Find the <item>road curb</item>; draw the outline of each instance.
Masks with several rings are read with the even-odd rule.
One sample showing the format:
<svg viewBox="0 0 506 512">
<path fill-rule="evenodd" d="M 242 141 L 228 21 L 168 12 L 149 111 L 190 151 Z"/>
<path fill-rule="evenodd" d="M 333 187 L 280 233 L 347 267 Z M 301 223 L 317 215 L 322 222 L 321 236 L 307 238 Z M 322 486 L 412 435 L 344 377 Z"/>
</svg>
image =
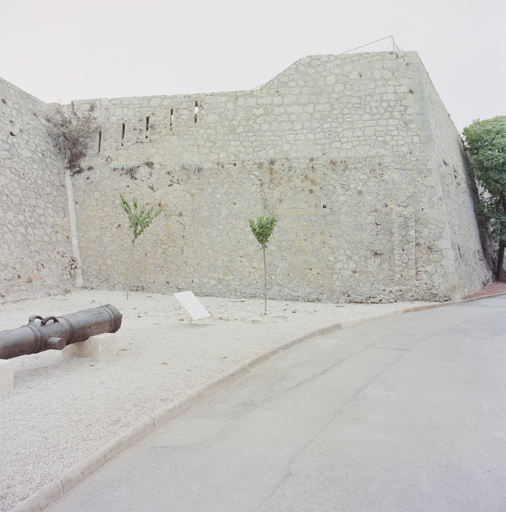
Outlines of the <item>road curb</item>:
<svg viewBox="0 0 506 512">
<path fill-rule="evenodd" d="M 61 475 L 56 477 L 50 482 L 39 489 L 12 508 L 9 512 L 39 512 L 52 502 L 61 497 L 82 480 L 112 458 L 141 440 L 168 421 L 176 417 L 203 399 L 248 373 L 260 365 L 295 346 L 309 340 L 336 330 L 343 329 L 359 324 L 392 316 L 470 302 L 483 299 L 506 295 L 506 293 L 490 295 L 442 303 L 411 305 L 403 309 L 335 323 L 328 326 L 316 329 L 312 332 L 287 342 L 256 357 L 227 374 L 192 392 L 187 396 L 174 404 L 160 408 L 152 414 L 141 419 L 131 428 Z"/>
</svg>

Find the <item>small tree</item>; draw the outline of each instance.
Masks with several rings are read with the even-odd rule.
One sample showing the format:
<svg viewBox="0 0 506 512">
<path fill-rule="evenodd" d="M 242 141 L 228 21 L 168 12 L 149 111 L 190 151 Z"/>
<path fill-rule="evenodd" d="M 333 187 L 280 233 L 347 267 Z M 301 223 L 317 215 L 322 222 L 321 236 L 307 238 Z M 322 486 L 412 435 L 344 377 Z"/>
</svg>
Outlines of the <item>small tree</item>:
<svg viewBox="0 0 506 512">
<path fill-rule="evenodd" d="M 266 259 L 266 252 L 267 244 L 277 222 L 276 216 L 271 216 L 267 217 L 259 217 L 256 222 L 252 219 L 248 219 L 250 227 L 256 239 L 259 243 L 263 251 L 264 269 L 264 281 L 265 303 L 265 314 L 267 311 L 267 282 Z"/>
<path fill-rule="evenodd" d="M 480 200 L 477 206 L 477 212 L 488 229 L 493 239 L 499 244 L 497 265 L 495 278 L 498 282 L 501 278 L 501 274 L 503 265 L 506 242 L 506 116 L 498 116 L 491 119 L 481 121 L 477 120 L 463 130 L 466 146 L 472 157 L 472 164 L 476 180 L 480 186 Z"/>
<path fill-rule="evenodd" d="M 131 207 L 121 194 L 120 195 L 121 205 L 128 217 L 129 223 L 129 227 L 133 233 L 133 237 L 131 243 L 130 257 L 127 278 L 127 300 L 129 297 L 129 284 L 133 258 L 134 246 L 136 240 L 149 226 L 152 222 L 162 211 L 162 206 L 159 205 L 159 209 L 154 212 L 154 205 L 149 208 L 147 204 L 143 206 L 139 210 L 137 197 L 136 199 L 134 196 Z"/>
<path fill-rule="evenodd" d="M 96 107 L 93 103 L 81 114 L 76 111 L 74 103 L 71 103 L 69 107 L 65 108 L 61 105 L 55 105 L 53 115 L 45 117 L 49 134 L 55 147 L 64 158 L 65 164 L 65 180 L 68 202 L 72 252 L 75 262 L 75 282 L 78 287 L 83 285 L 82 268 L 77 231 L 74 196 L 73 195 L 72 176 L 82 171 L 81 164 L 82 159 L 87 155 L 89 138 L 97 128 L 94 112 Z"/>
</svg>

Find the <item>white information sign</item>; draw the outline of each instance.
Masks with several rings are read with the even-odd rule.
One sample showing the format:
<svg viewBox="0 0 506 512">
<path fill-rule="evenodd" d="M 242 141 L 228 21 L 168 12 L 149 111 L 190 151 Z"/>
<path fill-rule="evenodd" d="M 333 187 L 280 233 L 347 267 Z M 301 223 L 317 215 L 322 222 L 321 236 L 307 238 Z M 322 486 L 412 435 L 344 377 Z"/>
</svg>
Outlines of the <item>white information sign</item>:
<svg viewBox="0 0 506 512">
<path fill-rule="evenodd" d="M 195 296 L 192 291 L 185 291 L 187 292 L 173 293 L 178 300 L 191 316 L 193 320 L 196 320 L 212 316 L 208 312 L 203 305 Z"/>
</svg>

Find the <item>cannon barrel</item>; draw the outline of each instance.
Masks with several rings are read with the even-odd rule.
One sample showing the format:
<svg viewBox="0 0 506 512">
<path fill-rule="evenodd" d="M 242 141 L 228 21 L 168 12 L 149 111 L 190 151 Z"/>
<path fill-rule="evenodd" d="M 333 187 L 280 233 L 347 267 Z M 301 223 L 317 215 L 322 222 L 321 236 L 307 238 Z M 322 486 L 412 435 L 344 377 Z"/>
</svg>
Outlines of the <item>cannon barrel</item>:
<svg viewBox="0 0 506 512">
<path fill-rule="evenodd" d="M 43 318 L 38 315 L 30 316 L 28 325 L 13 329 L 0 332 L 0 359 L 9 359 L 23 355 L 38 353 L 46 350 L 53 349 L 62 350 L 66 345 L 87 340 L 89 337 L 99 334 L 117 332 L 121 326 L 122 316 L 117 308 L 110 304 L 99 307 L 88 309 L 59 317 L 50 316 Z"/>
</svg>

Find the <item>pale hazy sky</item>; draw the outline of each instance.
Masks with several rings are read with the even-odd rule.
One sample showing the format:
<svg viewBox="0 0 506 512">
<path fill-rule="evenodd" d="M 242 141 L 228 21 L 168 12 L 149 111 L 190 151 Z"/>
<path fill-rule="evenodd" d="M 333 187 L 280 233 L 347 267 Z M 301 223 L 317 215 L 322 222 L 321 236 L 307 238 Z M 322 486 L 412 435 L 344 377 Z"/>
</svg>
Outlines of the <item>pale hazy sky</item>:
<svg viewBox="0 0 506 512">
<path fill-rule="evenodd" d="M 477 118 L 483 119 L 506 114 L 506 0 L 256 0 L 247 2 L 240 0 L 79 0 L 0 0 L 0 76 L 29 93 L 47 102 L 106 97 L 143 96 L 214 92 L 250 89 L 265 83 L 301 57 L 317 54 L 337 54 L 392 34 L 400 50 L 413 50 L 418 52 L 454 122 L 459 130 Z M 386 49 L 387 41 L 371 48 Z"/>
</svg>

